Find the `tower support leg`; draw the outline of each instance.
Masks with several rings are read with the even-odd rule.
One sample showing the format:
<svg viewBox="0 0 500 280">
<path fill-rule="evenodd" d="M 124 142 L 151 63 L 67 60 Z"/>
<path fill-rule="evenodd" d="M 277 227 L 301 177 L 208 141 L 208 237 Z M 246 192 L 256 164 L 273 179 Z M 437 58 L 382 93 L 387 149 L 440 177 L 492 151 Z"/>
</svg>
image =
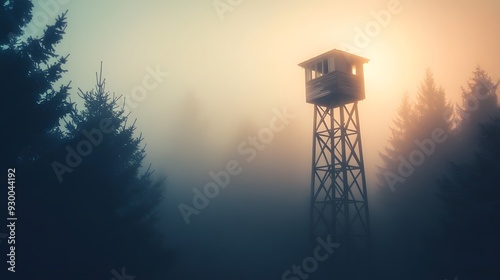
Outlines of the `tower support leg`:
<svg viewBox="0 0 500 280">
<path fill-rule="evenodd" d="M 310 210 L 310 238 L 314 243 L 317 237 L 330 238 L 333 242 L 340 243 L 345 255 L 339 257 L 351 264 L 354 259 L 359 259 L 360 255 L 370 250 L 370 226 L 366 183 L 360 126 L 357 102 L 334 107 L 315 105 L 314 116 Z"/>
</svg>

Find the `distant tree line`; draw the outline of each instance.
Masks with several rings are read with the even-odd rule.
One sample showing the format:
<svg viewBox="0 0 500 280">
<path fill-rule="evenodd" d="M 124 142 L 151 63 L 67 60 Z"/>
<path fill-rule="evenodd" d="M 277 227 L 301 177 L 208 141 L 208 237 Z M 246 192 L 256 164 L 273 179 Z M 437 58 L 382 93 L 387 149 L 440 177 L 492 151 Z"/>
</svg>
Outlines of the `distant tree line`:
<svg viewBox="0 0 500 280">
<path fill-rule="evenodd" d="M 48 25 L 39 37 L 23 36 L 23 32 L 32 19 L 33 2 L 28 0 L 0 0 L 0 82 L 3 103 L 1 128 L 2 134 L 1 158 L 2 172 L 7 176 L 7 168 L 16 168 L 16 214 L 17 218 L 16 273 L 7 276 L 25 279 L 113 279 L 113 270 L 121 276 L 140 275 L 141 279 L 156 279 L 172 260 L 172 253 L 164 247 L 164 231 L 157 227 L 159 202 L 163 194 L 163 182 L 152 179 L 152 169 L 144 168 L 145 148 L 142 137 L 136 133 L 135 124 L 130 122 L 124 112 L 123 99 L 106 91 L 102 71 L 96 76 L 96 88 L 76 92 L 67 84 L 55 87 L 66 71 L 64 67 L 69 56 L 57 54 L 55 48 L 62 40 L 67 25 L 65 13 L 61 14 L 52 25 Z M 83 102 L 83 107 L 79 110 L 70 97 L 76 93 Z M 7 244 L 2 241 L 2 256 Z M 5 221 L 5 210 L 1 219 Z"/>
<path fill-rule="evenodd" d="M 382 163 L 378 171 L 379 185 L 377 200 L 381 209 L 379 223 L 374 225 L 386 236 L 380 239 L 381 256 L 385 261 L 379 263 L 381 274 L 392 279 L 456 279 L 500 279 L 500 270 L 497 266 L 500 261 L 500 170 L 500 110 L 497 98 L 497 84 L 481 67 L 477 66 L 462 93 L 462 104 L 452 105 L 447 101 L 444 89 L 436 84 L 432 72 L 428 69 L 414 101 L 406 94 L 403 98 L 393 122 L 387 147 L 381 154 Z"/>
</svg>

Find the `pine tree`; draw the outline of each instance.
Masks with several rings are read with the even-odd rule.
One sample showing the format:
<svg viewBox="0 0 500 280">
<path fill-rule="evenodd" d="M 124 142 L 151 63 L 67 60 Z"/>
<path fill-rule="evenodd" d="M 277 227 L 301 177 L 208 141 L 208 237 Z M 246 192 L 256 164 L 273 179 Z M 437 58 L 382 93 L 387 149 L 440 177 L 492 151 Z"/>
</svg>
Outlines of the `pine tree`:
<svg viewBox="0 0 500 280">
<path fill-rule="evenodd" d="M 113 268 L 118 271 L 125 266 L 130 274 L 139 276 L 143 279 L 153 279 L 169 262 L 170 254 L 163 245 L 164 240 L 160 231 L 156 229 L 158 221 L 157 211 L 159 202 L 162 197 L 162 181 L 153 181 L 151 168 L 144 169 L 142 165 L 145 155 L 145 147 L 141 144 L 144 138 L 135 135 L 135 123 L 128 124 L 128 116 L 124 114 L 124 107 L 120 105 L 121 97 L 113 95 L 105 91 L 105 82 L 100 74 L 95 89 L 85 92 L 81 90 L 79 95 L 84 101 L 84 110 L 73 112 L 71 120 L 67 125 L 69 141 L 68 146 L 74 148 L 81 157 L 77 166 L 62 175 L 64 180 L 60 186 L 69 198 L 60 206 L 66 210 L 65 216 L 72 221 L 66 229 L 77 239 L 86 240 L 82 245 L 71 244 L 65 265 L 81 272 L 81 279 L 89 279 L 98 275 L 108 275 Z M 97 257 L 94 252 L 100 252 Z"/>
<path fill-rule="evenodd" d="M 427 68 L 424 80 L 422 82 L 419 87 L 415 108 L 417 119 L 416 127 L 418 127 L 417 135 L 416 136 L 421 138 L 428 137 L 435 128 L 441 128 L 447 133 L 449 133 L 451 126 L 450 120 L 445 116 L 445 112 L 449 112 L 452 111 L 452 107 L 446 99 L 445 92 L 441 86 L 436 85 L 432 71 Z"/>
<path fill-rule="evenodd" d="M 388 145 L 384 152 L 380 155 L 383 161 L 383 165 L 379 170 L 378 176 L 381 187 L 387 186 L 394 191 L 394 185 L 407 181 L 398 172 L 398 167 L 402 160 L 407 158 L 413 150 L 417 149 L 415 141 L 430 138 L 435 129 L 442 129 L 444 134 L 449 134 L 451 127 L 451 120 L 446 117 L 446 112 L 451 112 L 452 107 L 446 100 L 444 89 L 436 85 L 432 72 L 427 68 L 425 77 L 419 87 L 416 103 L 412 104 L 408 96 L 404 96 L 394 121 L 394 126 L 391 130 L 391 134 Z M 446 150 L 441 148 L 442 154 L 446 154 Z M 435 161 L 437 165 L 441 164 L 441 160 Z M 439 158 L 439 156 L 434 156 L 434 158 Z"/>
<path fill-rule="evenodd" d="M 69 85 L 64 85 L 57 89 L 53 86 L 60 79 L 65 71 L 62 68 L 68 57 L 55 54 L 55 47 L 62 39 L 66 25 L 65 13 L 58 17 L 53 25 L 47 26 L 42 35 L 36 38 L 30 37 L 26 39 L 22 38 L 23 30 L 31 19 L 32 1 L 1 1 L 0 8 L 0 84 L 3 88 L 2 97 L 7 106 L 0 113 L 3 120 L 0 126 L 1 131 L 10 135 L 4 139 L 1 155 L 2 159 L 10 164 L 19 163 L 24 160 L 36 159 L 42 152 L 42 148 L 59 137 L 58 129 L 59 123 L 71 110 L 71 105 L 68 101 L 68 95 Z"/>
<path fill-rule="evenodd" d="M 399 157 L 407 155 L 413 145 L 412 140 L 414 137 L 414 129 L 416 120 L 413 105 L 407 93 L 405 93 L 397 112 L 397 114 L 393 122 L 394 127 L 391 127 L 391 135 L 388 141 L 388 147 L 385 148 L 385 152 L 380 154 L 383 161 L 383 166 L 379 168 L 379 187 L 388 187 L 393 190 L 396 179 L 391 176 L 396 176 L 399 162 L 400 162 Z"/>
<path fill-rule="evenodd" d="M 59 122 L 67 116 L 73 107 L 68 98 L 69 85 L 56 86 L 65 71 L 63 67 L 68 58 L 57 54 L 55 48 L 62 39 L 66 29 L 66 14 L 60 15 L 52 25 L 48 25 L 38 37 L 27 37 L 23 34 L 32 18 L 33 1 L 23 0 L 13 1 L 5 0 L 0 2 L 0 81 L 2 100 L 6 105 L 0 113 L 3 120 L 0 125 L 0 129 L 4 135 L 0 154 L 2 171 L 8 168 L 16 168 L 16 206 L 14 212 L 19 221 L 16 225 L 16 261 L 18 268 L 15 275 L 21 279 L 50 278 L 51 272 L 57 270 L 52 261 L 58 252 L 54 246 L 58 241 L 54 239 L 58 234 L 57 229 L 51 226 L 62 222 L 56 218 L 54 213 L 61 210 L 54 206 L 60 197 L 53 187 L 49 165 L 43 162 L 42 158 L 49 156 L 52 151 L 59 149 L 62 144 L 62 134 L 59 128 Z"/>
<path fill-rule="evenodd" d="M 427 144 L 427 148 L 430 152 L 423 153 L 417 143 L 432 141 L 433 130 L 440 129 L 448 138 L 451 124 L 445 113 L 450 112 L 451 107 L 446 100 L 444 89 L 436 85 L 431 71 L 427 69 L 425 78 L 420 85 L 415 103 L 411 104 L 408 97 L 404 97 L 391 130 L 392 134 L 385 152 L 382 156 L 383 164 L 378 178 L 390 188 L 381 188 L 377 194 L 380 205 L 378 212 L 385 217 L 379 224 L 387 229 L 383 237 L 378 238 L 384 242 L 382 259 L 390 259 L 391 266 L 383 268 L 393 278 L 428 279 L 427 262 L 430 256 L 423 250 L 423 237 L 427 234 L 432 234 L 439 229 L 438 217 L 442 210 L 438 200 L 434 194 L 436 187 L 435 179 L 447 162 L 447 147 L 439 143 Z M 406 255 L 403 261 L 395 256 Z M 408 271 L 414 271 L 413 275 L 408 275 Z"/>
<path fill-rule="evenodd" d="M 457 108 L 458 118 L 458 126 L 455 132 L 459 134 L 460 144 L 463 147 L 470 147 L 478 136 L 479 130 L 479 126 L 484 123 L 491 121 L 495 117 L 500 116 L 500 111 L 498 107 L 498 98 L 496 92 L 498 84 L 494 84 L 490 76 L 479 66 L 477 66 L 468 82 L 467 88 L 462 88 L 462 104 Z"/>
<path fill-rule="evenodd" d="M 444 202 L 448 213 L 443 221 L 445 231 L 443 236 L 434 243 L 440 244 L 436 253 L 445 256 L 442 262 L 437 264 L 442 273 L 457 273 L 460 279 L 498 279 L 500 275 L 497 266 L 500 260 L 500 243 L 498 239 L 500 232 L 498 225 L 500 221 L 500 187 L 499 183 L 500 157 L 500 118 L 496 118 L 493 122 L 481 126 L 475 158 L 470 162 L 463 164 L 451 164 L 451 175 L 444 177 L 441 181 L 438 195 Z"/>
<path fill-rule="evenodd" d="M 10 43 L 11 39 L 15 40 L 16 35 L 21 35 L 28 22 L 31 20 L 32 16 L 31 12 L 33 5 L 31 0 L 20 0 L 16 1 L 2 0 L 0 6 L 0 46 L 3 48 Z"/>
</svg>

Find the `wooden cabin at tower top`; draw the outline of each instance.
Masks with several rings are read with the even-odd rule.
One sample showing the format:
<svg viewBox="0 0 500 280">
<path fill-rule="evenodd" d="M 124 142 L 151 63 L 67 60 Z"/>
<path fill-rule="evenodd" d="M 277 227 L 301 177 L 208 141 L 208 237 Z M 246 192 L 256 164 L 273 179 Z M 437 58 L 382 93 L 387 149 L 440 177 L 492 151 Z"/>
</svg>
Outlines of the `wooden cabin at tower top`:
<svg viewBox="0 0 500 280">
<path fill-rule="evenodd" d="M 317 105 L 332 107 L 336 107 L 361 100 L 365 98 L 364 76 L 363 65 L 369 61 L 368 59 L 336 49 L 335 49 L 298 64 L 305 69 L 306 91 L 306 102 Z"/>
</svg>

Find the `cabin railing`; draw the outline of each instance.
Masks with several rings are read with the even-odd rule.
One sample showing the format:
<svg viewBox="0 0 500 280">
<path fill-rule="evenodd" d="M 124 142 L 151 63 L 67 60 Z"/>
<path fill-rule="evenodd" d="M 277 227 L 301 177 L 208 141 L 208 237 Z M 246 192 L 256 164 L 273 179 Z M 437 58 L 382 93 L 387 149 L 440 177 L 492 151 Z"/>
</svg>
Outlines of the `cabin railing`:
<svg viewBox="0 0 500 280">
<path fill-rule="evenodd" d="M 311 103 L 315 100 L 320 98 L 327 99 L 329 98 L 326 96 L 331 96 L 332 100 L 341 100 L 345 99 L 354 101 L 364 99 L 364 86 L 362 77 L 355 75 L 338 71 L 333 71 L 320 77 L 311 80 L 306 83 L 306 101 Z"/>
</svg>

